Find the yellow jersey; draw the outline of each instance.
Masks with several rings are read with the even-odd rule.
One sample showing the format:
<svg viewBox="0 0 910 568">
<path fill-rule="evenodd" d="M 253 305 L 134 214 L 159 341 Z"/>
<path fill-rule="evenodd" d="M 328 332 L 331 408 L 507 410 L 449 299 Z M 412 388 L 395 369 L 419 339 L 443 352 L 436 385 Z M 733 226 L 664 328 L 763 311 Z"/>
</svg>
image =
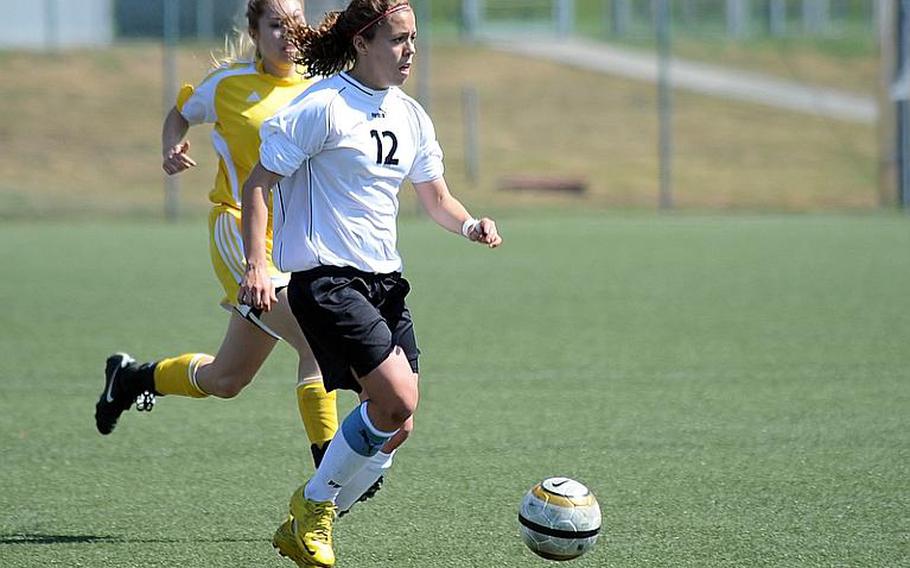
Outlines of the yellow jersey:
<svg viewBox="0 0 910 568">
<path fill-rule="evenodd" d="M 219 158 L 218 170 L 213 187 L 209 194 L 209 200 L 214 204 L 240 209 L 242 185 L 259 159 L 260 136 L 259 132 L 262 122 L 273 115 L 305 90 L 312 83 L 300 75 L 284 78 L 273 76 L 263 70 L 260 62 L 239 62 L 218 68 L 211 73 L 197 86 L 185 85 L 179 92 L 176 107 L 190 125 L 209 123 L 214 125 L 211 135 L 213 146 Z M 271 222 L 271 202 L 268 214 Z"/>
</svg>

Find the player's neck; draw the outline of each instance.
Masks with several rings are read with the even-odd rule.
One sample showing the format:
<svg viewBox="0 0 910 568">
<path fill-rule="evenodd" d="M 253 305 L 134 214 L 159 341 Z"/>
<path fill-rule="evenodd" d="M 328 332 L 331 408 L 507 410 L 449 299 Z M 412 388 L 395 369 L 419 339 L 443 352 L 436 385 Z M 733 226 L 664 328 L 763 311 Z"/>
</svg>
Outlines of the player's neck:
<svg viewBox="0 0 910 568">
<path fill-rule="evenodd" d="M 261 62 L 262 66 L 262 70 L 271 75 L 283 79 L 291 77 L 296 72 L 294 64 L 278 64 L 262 58 Z"/>
<path fill-rule="evenodd" d="M 364 86 L 377 91 L 382 91 L 388 89 L 391 85 L 383 84 L 385 83 L 366 71 L 367 70 L 363 67 L 356 64 L 346 73 Z"/>
</svg>

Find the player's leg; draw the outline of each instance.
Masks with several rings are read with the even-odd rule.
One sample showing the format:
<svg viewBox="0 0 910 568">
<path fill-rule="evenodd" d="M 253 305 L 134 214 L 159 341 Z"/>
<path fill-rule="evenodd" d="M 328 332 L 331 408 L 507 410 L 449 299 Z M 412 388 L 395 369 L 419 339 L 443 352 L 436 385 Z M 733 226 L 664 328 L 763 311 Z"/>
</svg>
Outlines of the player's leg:
<svg viewBox="0 0 910 568">
<path fill-rule="evenodd" d="M 301 329 L 289 306 L 286 287 L 277 292 L 278 301 L 271 311 L 261 315 L 263 322 L 284 338 L 289 345 L 298 352 L 298 368 L 296 392 L 299 412 L 309 440 L 315 466 L 318 467 L 327 446 L 338 428 L 338 420 L 336 400 L 337 396 L 335 392 L 326 392 L 318 365 Z"/>
<path fill-rule="evenodd" d="M 306 486 L 305 498 L 315 501 L 335 501 L 342 488 L 351 481 L 392 438 L 412 415 L 417 405 L 417 376 L 411 369 L 406 356 L 400 348 L 396 348 L 378 367 L 359 381 L 368 398 L 352 411 L 344 420 L 339 432 L 330 444 L 322 463 Z"/>
<path fill-rule="evenodd" d="M 150 410 L 154 402 L 154 394 L 176 395 L 200 398 L 212 395 L 224 398 L 236 396 L 251 380 L 273 348 L 278 337 L 246 307 L 234 305 L 242 272 L 242 242 L 239 231 L 239 212 L 227 206 L 219 206 L 212 209 L 209 216 L 210 240 L 210 255 L 214 271 L 226 294 L 221 304 L 232 313 L 227 332 L 216 357 L 201 353 L 189 353 L 139 365 L 128 354 L 118 353 L 108 358 L 105 370 L 105 385 L 95 410 L 96 427 L 103 434 L 109 434 L 113 430 L 120 415 L 136 402 L 138 410 Z"/>
<path fill-rule="evenodd" d="M 339 517 L 346 515 L 350 510 L 352 506 L 359 502 L 364 502 L 374 497 L 383 485 L 385 477 L 392 466 L 394 457 L 399 447 L 407 440 L 413 429 L 413 415 L 404 424 L 382 449 L 368 461 L 366 465 L 346 484 L 342 487 L 335 499 L 335 503 Z"/>
<path fill-rule="evenodd" d="M 336 510 L 334 502 L 340 489 L 362 470 L 413 413 L 417 403 L 416 364 L 413 369 L 410 361 L 417 358 L 416 342 L 403 342 L 415 348 L 408 353 L 397 344 L 394 332 L 379 306 L 393 303 L 404 309 L 405 288 L 392 291 L 396 277 L 365 274 L 351 269 L 323 268 L 293 275 L 289 289 L 289 298 L 294 312 L 313 348 L 328 387 L 364 391 L 368 399 L 355 408 L 345 419 L 332 441 L 315 475 L 292 495 L 289 507 L 296 541 L 307 562 L 331 567 L 335 560 L 332 544 L 332 527 Z"/>
<path fill-rule="evenodd" d="M 209 219 L 211 232 L 210 251 L 214 269 L 225 290 L 225 301 L 233 305 L 234 309 L 253 319 L 274 336 L 283 338 L 300 353 L 297 377 L 299 386 L 297 390 L 298 406 L 311 444 L 315 444 L 314 461 L 320 458 L 324 444 L 331 439 L 337 426 L 337 415 L 334 396 L 328 396 L 321 383 L 317 366 L 287 303 L 285 288 L 290 278 L 288 274 L 282 273 L 270 262 L 268 269 L 279 296 L 279 303 L 269 312 L 261 313 L 236 303 L 239 282 L 244 271 L 243 243 L 241 233 L 241 218 L 236 209 L 215 207 Z M 272 240 L 270 234 L 266 243 L 267 254 L 271 257 Z"/>
<path fill-rule="evenodd" d="M 289 506 L 291 528 L 299 550 L 306 551 L 303 560 L 322 566 L 333 566 L 335 561 L 332 532 L 337 509 L 335 501 L 341 489 L 352 481 L 374 458 L 410 417 L 417 405 L 416 378 L 403 351 L 396 349 L 377 368 L 362 379 L 361 384 L 370 398 L 358 406 L 344 419 L 338 432 L 331 442 L 315 475 L 292 495 Z M 374 395 L 379 402 L 374 402 Z"/>
<path fill-rule="evenodd" d="M 352 506 L 358 502 L 364 502 L 374 497 L 383 485 L 384 477 L 390 469 L 398 449 L 410 436 L 414 427 L 414 419 L 413 414 L 398 431 L 368 463 L 341 489 L 336 497 L 335 502 L 340 518 L 349 512 Z M 366 399 L 366 393 L 360 392 L 361 403 Z"/>
<path fill-rule="evenodd" d="M 385 472 L 391 467 L 393 458 L 397 450 L 407 439 L 413 430 L 414 421 L 412 415 L 391 439 L 385 445 L 341 490 L 335 500 L 340 516 L 346 513 L 354 503 L 368 499 L 381 485 Z M 408 361 L 416 381 L 418 373 L 418 357 L 419 353 L 410 312 L 405 303 L 405 298 L 410 289 L 409 283 L 404 279 L 384 279 L 383 284 L 386 295 L 385 300 L 381 305 L 380 311 L 392 333 L 392 342 L 403 350 L 408 355 Z M 362 391 L 360 399 L 365 400 L 367 394 Z"/>
<path fill-rule="evenodd" d="M 369 276 L 353 272 L 335 272 L 323 277 L 299 278 L 291 283 L 295 314 L 320 348 L 329 373 L 337 373 L 339 366 L 344 372 L 335 382 L 350 383 L 364 394 L 364 401 L 345 418 L 315 475 L 306 486 L 305 498 L 317 501 L 335 501 L 339 492 L 398 432 L 416 409 L 418 397 L 417 378 L 418 350 L 411 316 L 404 300 L 411 287 L 400 275 Z M 337 358 L 326 357 L 324 352 L 331 350 L 338 354 Z M 357 382 L 350 381 L 352 370 Z"/>
<path fill-rule="evenodd" d="M 209 247 L 213 270 L 225 293 L 220 305 L 231 312 L 229 327 L 215 360 L 200 368 L 197 373 L 197 385 L 203 393 L 224 398 L 232 398 L 249 384 L 281 336 L 261 320 L 260 313 L 246 306 L 238 305 L 236 300 L 244 264 L 242 241 L 240 230 L 240 213 L 237 209 L 226 206 L 216 206 L 211 211 L 209 217 L 210 240 Z M 276 277 L 281 275 L 272 269 Z"/>
<path fill-rule="evenodd" d="M 277 343 L 276 339 L 250 320 L 241 316 L 238 312 L 232 312 L 227 332 L 215 357 L 207 363 L 200 365 L 195 374 L 195 384 L 203 393 L 221 398 L 232 398 L 238 395 L 252 380 Z M 156 389 L 165 385 L 156 375 Z M 161 391 L 164 395 L 172 393 Z"/>
<path fill-rule="evenodd" d="M 280 335 L 298 352 L 299 360 L 297 393 L 298 407 L 310 442 L 314 463 L 318 467 L 330 441 L 338 429 L 338 418 L 335 391 L 327 393 L 315 359 L 302 331 L 290 308 L 285 287 L 277 293 L 278 301 L 271 311 L 261 316 L 263 322 Z M 339 496 L 339 512 L 346 513 L 354 502 L 371 499 L 381 487 L 383 473 L 391 467 L 393 451 L 403 443 L 410 431 L 410 425 L 400 431 L 386 447 L 372 459 L 369 466 L 346 486 Z"/>
<path fill-rule="evenodd" d="M 235 397 L 252 379 L 277 341 L 253 323 L 233 312 L 229 321 L 227 332 L 215 357 L 202 353 L 188 353 L 155 361 L 140 364 L 127 354 L 117 353 L 107 359 L 105 371 L 105 386 L 96 406 L 95 416 L 97 429 L 103 434 L 109 434 L 114 428 L 122 412 L 128 410 L 143 393 L 201 398 L 211 395 L 223 398 Z M 137 403 L 137 410 L 149 410 L 154 401 L 146 395 L 145 401 Z"/>
</svg>

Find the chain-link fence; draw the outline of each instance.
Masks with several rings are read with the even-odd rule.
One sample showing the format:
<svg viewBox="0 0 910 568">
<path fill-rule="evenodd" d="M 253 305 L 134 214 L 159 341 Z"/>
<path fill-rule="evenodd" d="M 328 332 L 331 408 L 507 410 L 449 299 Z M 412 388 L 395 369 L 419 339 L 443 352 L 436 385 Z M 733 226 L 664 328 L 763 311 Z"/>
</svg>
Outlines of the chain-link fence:
<svg viewBox="0 0 910 568">
<path fill-rule="evenodd" d="M 447 157 L 447 175 L 456 191 L 472 193 L 471 200 L 504 206 L 656 207 L 662 189 L 672 191 L 672 205 L 682 208 L 790 209 L 873 208 L 897 202 L 895 165 L 906 152 L 894 127 L 901 111 L 885 93 L 907 58 L 895 49 L 901 23 L 896 0 L 412 0 L 421 19 L 417 77 L 407 88 L 429 106 Z M 63 12 L 64 0 L 31 3 L 36 37 L 58 38 L 43 44 L 55 50 L 58 91 L 77 95 L 64 101 L 46 91 L 37 42 L 1 51 L 0 70 L 23 77 L 16 89 L 30 94 L 9 111 L 15 118 L 0 136 L 29 140 L 11 148 L 0 163 L 19 183 L 0 188 L 18 207 L 39 213 L 48 207 L 37 195 L 50 194 L 51 207 L 103 209 L 115 207 L 98 187 L 96 174 L 80 165 L 98 152 L 104 154 L 104 184 L 124 188 L 117 197 L 140 209 L 160 203 L 157 134 L 165 108 L 161 48 L 166 3 L 176 7 L 177 79 L 196 83 L 207 71 L 211 54 L 242 20 L 243 0 L 97 0 L 95 28 L 108 30 L 109 47 L 79 49 L 80 41 L 61 41 L 75 21 Z M 214 164 L 203 162 L 197 171 L 183 176 L 181 200 L 187 210 L 201 208 Z M 24 119 L 61 104 L 57 128 L 35 128 Z M 344 7 L 344 1 L 311 0 L 306 3 L 307 20 L 317 22 L 327 10 Z M 660 66 L 658 33 L 660 6 L 667 6 L 668 59 Z M 108 148 L 101 132 L 108 130 L 128 139 L 121 148 Z M 205 156 L 206 137 L 194 131 L 196 153 Z M 27 165 L 38 159 L 47 165 L 39 175 Z M 49 153 L 70 136 L 74 142 Z M 660 95 L 661 80 L 671 87 Z"/>
</svg>

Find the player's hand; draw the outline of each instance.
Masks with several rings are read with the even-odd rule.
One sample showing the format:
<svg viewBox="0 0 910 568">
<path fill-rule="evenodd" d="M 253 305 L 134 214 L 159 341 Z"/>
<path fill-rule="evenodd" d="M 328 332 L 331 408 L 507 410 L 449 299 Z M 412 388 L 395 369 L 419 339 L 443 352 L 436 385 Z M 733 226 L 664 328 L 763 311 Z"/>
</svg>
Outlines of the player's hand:
<svg viewBox="0 0 910 568">
<path fill-rule="evenodd" d="M 256 264 L 249 264 L 241 281 L 237 299 L 238 303 L 268 312 L 277 301 L 277 297 L 274 286 L 268 273 L 267 268 Z"/>
<path fill-rule="evenodd" d="M 472 241 L 487 245 L 490 248 L 496 248 L 502 243 L 502 239 L 498 232 L 495 222 L 491 219 L 485 217 L 480 219 L 468 234 L 468 238 Z"/>
<path fill-rule="evenodd" d="M 188 153 L 191 143 L 187 140 L 172 147 L 165 152 L 162 166 L 165 172 L 169 175 L 174 175 L 197 165 L 193 159 L 189 157 Z"/>
</svg>

